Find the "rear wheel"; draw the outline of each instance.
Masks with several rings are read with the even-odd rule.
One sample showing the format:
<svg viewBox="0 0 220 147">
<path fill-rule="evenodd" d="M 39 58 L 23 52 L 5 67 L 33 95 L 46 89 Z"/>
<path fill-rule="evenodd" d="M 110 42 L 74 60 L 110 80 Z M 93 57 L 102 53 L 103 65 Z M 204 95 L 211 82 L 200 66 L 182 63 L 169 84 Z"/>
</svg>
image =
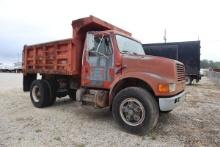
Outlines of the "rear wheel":
<svg viewBox="0 0 220 147">
<path fill-rule="evenodd" d="M 31 100 L 34 106 L 38 108 L 42 108 L 43 107 L 48 106 L 49 100 L 49 89 L 46 83 L 42 80 L 36 80 L 32 82 L 30 90 L 30 94 Z"/>
<path fill-rule="evenodd" d="M 148 133 L 157 123 L 159 115 L 159 111 L 158 106 L 155 100 L 151 94 L 147 91 L 141 88 L 137 87 L 129 87 L 120 91 L 115 97 L 113 101 L 112 107 L 112 111 L 114 119 L 124 128 L 128 131 L 128 132 L 142 135 Z"/>
<path fill-rule="evenodd" d="M 49 91 L 49 95 L 48 99 L 49 99 L 47 102 L 47 106 L 50 106 L 54 104 L 56 100 L 56 91 L 57 87 L 56 89 L 56 84 L 54 80 L 50 79 L 52 80 L 41 80 L 45 83 L 46 83 L 47 86 Z"/>
<path fill-rule="evenodd" d="M 70 98 L 70 99 L 75 101 L 76 99 L 76 90 L 72 89 L 70 90 L 68 90 L 68 94 Z"/>
</svg>

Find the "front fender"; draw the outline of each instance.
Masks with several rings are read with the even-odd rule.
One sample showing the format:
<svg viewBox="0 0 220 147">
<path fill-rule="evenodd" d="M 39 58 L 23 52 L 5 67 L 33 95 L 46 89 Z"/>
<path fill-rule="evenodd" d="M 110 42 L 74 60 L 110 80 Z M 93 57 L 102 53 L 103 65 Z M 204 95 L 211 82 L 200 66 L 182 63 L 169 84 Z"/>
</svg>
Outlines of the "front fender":
<svg viewBox="0 0 220 147">
<path fill-rule="evenodd" d="M 116 78 L 115 79 L 112 83 L 110 87 L 109 98 L 110 98 L 110 102 L 112 101 L 113 97 L 112 92 L 116 85 L 121 81 L 125 79 L 132 78 L 138 79 L 141 80 L 151 87 L 153 91 L 156 96 L 160 94 L 157 89 L 159 83 L 167 83 L 168 81 L 169 80 L 158 75 L 152 73 L 140 72 L 130 72 L 128 73 L 124 73 Z"/>
</svg>

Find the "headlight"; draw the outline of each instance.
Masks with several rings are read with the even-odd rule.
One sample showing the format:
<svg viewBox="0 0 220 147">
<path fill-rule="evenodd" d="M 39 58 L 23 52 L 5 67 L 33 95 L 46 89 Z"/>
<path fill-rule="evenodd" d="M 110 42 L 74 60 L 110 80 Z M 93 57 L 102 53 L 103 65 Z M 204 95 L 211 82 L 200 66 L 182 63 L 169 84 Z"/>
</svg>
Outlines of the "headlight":
<svg viewBox="0 0 220 147">
<path fill-rule="evenodd" d="M 169 86 L 169 92 L 174 92 L 176 89 L 176 84 L 174 83 L 170 83 Z"/>
<path fill-rule="evenodd" d="M 176 84 L 175 83 L 172 83 L 168 84 L 159 84 L 158 87 L 159 92 L 174 92 L 176 89 Z"/>
</svg>

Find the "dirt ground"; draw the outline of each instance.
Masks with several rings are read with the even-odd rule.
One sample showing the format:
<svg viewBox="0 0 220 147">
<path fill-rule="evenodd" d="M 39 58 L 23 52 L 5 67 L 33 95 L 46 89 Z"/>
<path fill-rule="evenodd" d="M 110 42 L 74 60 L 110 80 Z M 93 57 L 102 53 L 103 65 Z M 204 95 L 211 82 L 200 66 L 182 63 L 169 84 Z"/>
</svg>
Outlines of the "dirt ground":
<svg viewBox="0 0 220 147">
<path fill-rule="evenodd" d="M 90 106 L 83 106 L 79 103 L 70 101 L 68 98 L 60 99 L 51 107 L 40 109 L 34 108 L 30 101 L 29 94 L 22 91 L 22 74 L 12 74 L 0 73 L 0 146 L 52 146 L 50 147 L 57 146 L 219 146 L 220 142 L 220 88 L 206 78 L 203 78 L 200 83 L 192 86 L 187 86 L 187 96 L 182 105 L 177 108 L 168 114 L 160 114 L 159 122 L 154 130 L 149 134 L 145 136 L 137 136 L 124 132 L 114 121 L 111 114 L 108 109 L 95 109 Z"/>
</svg>

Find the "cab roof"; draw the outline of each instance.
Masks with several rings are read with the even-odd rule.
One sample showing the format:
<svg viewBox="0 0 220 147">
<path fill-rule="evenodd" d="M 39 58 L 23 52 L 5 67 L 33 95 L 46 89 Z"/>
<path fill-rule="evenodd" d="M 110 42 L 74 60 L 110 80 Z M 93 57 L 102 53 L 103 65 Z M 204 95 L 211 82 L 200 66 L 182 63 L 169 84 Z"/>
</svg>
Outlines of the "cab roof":
<svg viewBox="0 0 220 147">
<path fill-rule="evenodd" d="M 130 35 L 124 33 L 120 31 L 114 30 L 107 30 L 105 31 L 94 31 L 96 35 L 106 34 L 107 35 L 113 34 L 117 35 L 117 34 L 131 39 L 136 41 L 140 43 L 142 42 L 134 38 Z"/>
</svg>

